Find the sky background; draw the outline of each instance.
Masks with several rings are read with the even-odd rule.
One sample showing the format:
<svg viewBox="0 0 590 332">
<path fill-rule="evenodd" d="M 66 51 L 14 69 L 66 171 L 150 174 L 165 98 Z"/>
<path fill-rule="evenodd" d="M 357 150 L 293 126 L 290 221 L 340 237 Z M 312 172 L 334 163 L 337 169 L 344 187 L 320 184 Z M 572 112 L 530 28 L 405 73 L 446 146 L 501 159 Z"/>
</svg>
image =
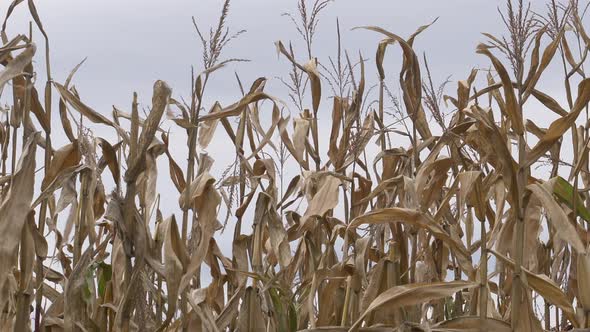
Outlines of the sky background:
<svg viewBox="0 0 590 332">
<path fill-rule="evenodd" d="M 153 82 L 158 79 L 166 80 L 173 89 L 176 96 L 187 96 L 190 88 L 190 70 L 192 65 L 200 72 L 201 58 L 200 45 L 191 21 L 193 15 L 202 29 L 216 24 L 222 4 L 222 0 L 170 0 L 164 1 L 142 0 L 105 0 L 99 1 L 77 0 L 55 0 L 51 1 L 37 1 L 37 6 L 51 43 L 52 72 L 55 80 L 63 82 L 72 68 L 84 58 L 88 58 L 76 76 L 74 81 L 85 102 L 107 115 L 113 106 L 128 107 L 133 91 L 138 91 L 142 100 L 149 102 Z M 416 50 L 427 52 L 434 77 L 442 80 L 451 75 L 454 80 L 465 78 L 473 66 L 487 65 L 486 59 L 473 51 L 482 39 L 481 32 L 502 32 L 497 9 L 503 1 L 491 0 L 408 1 L 392 0 L 339 0 L 334 2 L 322 13 L 313 51 L 321 62 L 328 55 L 334 56 L 336 51 L 336 18 L 340 19 L 344 48 L 356 56 L 361 49 L 365 58 L 373 59 L 377 42 L 382 38 L 378 34 L 363 30 L 349 31 L 355 26 L 376 25 L 406 37 L 418 27 L 440 17 L 437 23 L 417 39 Z M 225 56 L 251 59 L 250 63 L 235 64 L 216 75 L 211 84 L 209 94 L 226 103 L 233 102 L 240 94 L 232 74 L 237 70 L 246 86 L 260 75 L 270 79 L 269 88 L 278 85 L 273 78 L 287 74 L 289 66 L 285 59 L 277 56 L 274 44 L 276 40 L 292 41 L 296 47 L 303 45 L 289 19 L 281 14 L 287 12 L 296 13 L 296 0 L 263 1 L 259 0 L 233 0 L 227 25 L 235 31 L 243 29 L 248 30 L 225 50 Z M 25 1 L 14 13 L 8 26 L 9 35 L 26 31 L 29 18 Z M 389 52 L 389 58 L 394 61 L 401 56 L 398 49 Z M 9 1 L 3 1 L 0 9 L 5 12 Z M 397 76 L 398 68 L 392 68 L 388 74 Z M 374 74 L 374 61 L 367 68 Z M 302 48 L 299 59 L 303 60 L 306 56 Z"/>
<path fill-rule="evenodd" d="M 169 0 L 165 1 L 143 0 L 54 0 L 50 1 L 37 1 L 37 8 L 50 39 L 53 80 L 63 83 L 74 66 L 87 57 L 73 81 L 84 102 L 99 112 L 109 116 L 114 106 L 129 111 L 133 92 L 138 91 L 140 103 L 145 107 L 150 105 L 153 82 L 158 79 L 164 80 L 172 87 L 174 99 L 189 98 L 191 66 L 198 72 L 202 71 L 201 46 L 190 18 L 194 16 L 203 32 L 216 25 L 223 0 Z M 351 29 L 358 26 L 377 25 L 407 38 L 420 26 L 439 18 L 433 26 L 416 39 L 415 48 L 419 56 L 426 52 L 435 84 L 451 77 L 446 93 L 454 94 L 457 80 L 465 79 L 473 67 L 489 68 L 489 61 L 483 56 L 475 53 L 476 46 L 485 39 L 482 32 L 500 35 L 505 32 L 497 10 L 505 1 L 495 0 L 402 1 L 398 0 L 336 0 L 322 13 L 313 49 L 320 62 L 328 66 L 328 56 L 336 56 L 336 19 L 340 20 L 343 48 L 356 60 L 359 50 L 367 61 L 367 76 L 369 86 L 377 82 L 374 61 L 376 45 L 383 38 L 375 32 Z M 233 73 L 238 73 L 246 89 L 257 78 L 263 76 L 269 79 L 266 91 L 287 101 L 286 90 L 276 77 L 286 77 L 291 67 L 284 57 L 278 57 L 274 42 L 280 40 L 285 44 L 293 41 L 300 63 L 306 59 L 305 47 L 290 20 L 281 14 L 288 12 L 296 14 L 297 0 L 233 0 L 231 6 L 227 26 L 234 31 L 243 30 L 248 31 L 224 49 L 223 58 L 247 58 L 251 62 L 233 64 L 216 73 L 208 86 L 204 105 L 207 110 L 217 100 L 224 106 L 237 101 L 241 95 Z M 19 33 L 26 33 L 30 19 L 25 1 L 15 11 L 9 21 L 7 32 L 9 37 Z M 386 73 L 390 83 L 396 90 L 401 54 L 399 47 L 393 47 L 388 50 L 385 63 Z M 542 81 L 541 86 L 545 92 L 557 91 L 555 98 L 562 100 L 561 79 Z M 36 56 L 39 83 L 45 82 L 42 51 Z M 544 12 L 543 1 L 535 1 L 533 9 Z M 0 6 L 0 12 L 5 13 L 10 1 L 4 1 Z M 111 129 L 99 128 L 109 133 L 98 132 L 97 135 L 115 135 Z M 42 46 L 41 36 L 37 31 L 33 38 Z M 321 122 L 330 113 L 328 109 L 319 115 Z M 325 83 L 323 97 L 329 96 L 329 88 Z"/>
<path fill-rule="evenodd" d="M 138 92 L 141 107 L 150 107 L 153 83 L 159 79 L 166 81 L 173 89 L 173 97 L 179 100 L 183 97 L 188 100 L 190 95 L 191 65 L 198 72 L 202 71 L 201 46 L 191 20 L 193 15 L 204 32 L 216 25 L 223 0 L 168 0 L 164 1 L 142 0 L 48 0 L 35 2 L 50 40 L 53 79 L 62 84 L 74 66 L 88 58 L 72 80 L 85 103 L 110 118 L 113 105 L 130 112 L 132 92 Z M 367 60 L 367 77 L 370 86 L 378 82 L 374 61 L 375 50 L 382 37 L 374 32 L 350 29 L 357 26 L 376 25 L 407 38 L 420 26 L 439 18 L 435 24 L 417 38 L 415 48 L 419 56 L 426 52 L 435 84 L 451 77 L 445 93 L 455 95 L 457 81 L 467 77 L 472 68 L 489 68 L 489 59 L 475 53 L 476 46 L 486 38 L 481 33 L 504 34 L 504 28 L 497 10 L 505 2 L 497 0 L 362 0 L 336 0 L 322 13 L 314 46 L 314 55 L 327 66 L 327 57 L 336 55 L 336 19 L 340 21 L 343 46 L 355 59 L 360 50 Z M 215 74 L 206 92 L 205 110 L 218 101 L 225 107 L 242 97 L 233 74 L 238 72 L 246 90 L 256 78 L 263 76 L 269 79 L 265 91 L 288 102 L 285 89 L 276 77 L 286 77 L 291 67 L 285 58 L 277 55 L 274 42 L 280 40 L 287 44 L 292 41 L 297 51 L 296 56 L 301 63 L 307 57 L 303 43 L 285 12 L 296 14 L 297 0 L 233 0 L 227 24 L 232 31 L 247 30 L 224 50 L 222 58 L 247 58 L 251 62 L 232 64 Z M 216 161 L 215 169 L 219 172 L 234 160 L 233 148 L 224 136 L 218 135 L 207 150 Z M 167 176 L 167 160 L 160 157 L 158 188 L 163 194 L 170 193 L 175 200 L 168 204 L 167 197 L 163 198 L 162 209 L 165 215 L 177 211 L 176 192 Z M 171 130 L 171 147 L 178 163 L 184 168 L 186 162 L 185 131 L 168 121 L 162 127 Z M 561 74 L 553 64 L 538 87 L 551 95 L 564 105 Z M 30 18 L 25 0 L 10 18 L 7 31 L 9 38 L 18 33 L 27 33 Z M 397 90 L 401 50 L 396 46 L 388 49 L 385 66 L 388 79 Z M 40 92 L 45 81 L 41 34 L 35 31 L 34 36 L 40 51 L 36 57 L 37 87 Z M 547 109 L 526 109 L 544 127 L 554 118 Z M 319 114 L 320 123 L 330 118 L 330 103 L 325 97 Z M 116 136 L 111 128 L 96 127 L 93 134 L 111 139 Z M 60 131 L 53 140 L 56 148 L 66 143 L 66 137 Z M 544 12 L 543 1 L 534 1 L 533 9 Z M 327 141 L 330 127 L 320 127 L 320 133 Z M 0 12 L 5 14 L 9 1 L 0 3 Z M 59 119 L 54 116 L 54 129 L 61 130 Z M 323 84 L 324 97 L 330 94 L 329 86 Z M 285 111 L 296 115 L 296 109 L 292 108 Z M 269 107 L 260 114 L 271 114 Z"/>
</svg>

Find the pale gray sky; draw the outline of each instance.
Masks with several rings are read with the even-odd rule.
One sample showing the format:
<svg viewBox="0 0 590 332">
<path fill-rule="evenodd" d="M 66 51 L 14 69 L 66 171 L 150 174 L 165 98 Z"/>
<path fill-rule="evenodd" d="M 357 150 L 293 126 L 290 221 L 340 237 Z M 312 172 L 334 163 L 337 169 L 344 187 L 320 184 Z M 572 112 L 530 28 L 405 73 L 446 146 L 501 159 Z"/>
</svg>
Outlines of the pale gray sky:
<svg viewBox="0 0 590 332">
<path fill-rule="evenodd" d="M 200 69 L 200 46 L 192 25 L 191 16 L 195 16 L 203 29 L 216 23 L 222 0 L 169 0 L 165 1 L 143 0 L 54 0 L 50 1 L 37 1 L 37 6 L 51 41 L 53 75 L 56 80 L 63 81 L 71 69 L 86 56 L 87 61 L 76 76 L 75 83 L 85 101 L 101 112 L 110 113 L 112 103 L 121 107 L 129 105 L 132 91 L 137 91 L 148 102 L 152 84 L 157 79 L 163 79 L 173 87 L 176 95 L 187 95 L 190 81 L 190 65 Z M 315 46 L 315 52 L 321 61 L 328 55 L 335 55 L 335 19 L 340 18 L 344 46 L 353 55 L 362 50 L 364 57 L 373 58 L 376 44 L 382 38 L 375 33 L 360 30 L 350 31 L 352 27 L 364 25 L 377 25 L 404 36 L 410 35 L 417 27 L 440 17 L 439 22 L 417 39 L 416 48 L 428 53 L 435 78 L 443 79 L 452 74 L 454 79 L 463 79 L 474 65 L 487 65 L 486 59 L 474 53 L 477 43 L 482 40 L 481 32 L 499 33 L 502 29 L 496 9 L 504 1 L 492 0 L 427 0 L 404 1 L 380 0 L 337 0 L 322 14 Z M 282 13 L 296 11 L 296 0 L 232 0 L 228 26 L 235 30 L 244 29 L 248 31 L 226 49 L 225 56 L 248 58 L 252 63 L 234 65 L 215 77 L 211 86 L 210 94 L 228 102 L 238 97 L 232 71 L 237 70 L 246 85 L 259 76 L 271 78 L 285 74 L 289 68 L 285 59 L 278 59 L 273 42 L 277 40 L 294 41 L 295 45 L 302 45 L 291 23 Z M 9 34 L 24 32 L 29 20 L 25 2 L 15 11 L 8 28 Z M 399 50 L 389 51 L 391 60 L 400 59 Z M 398 68 L 391 68 L 389 76 L 395 78 Z M 0 7 L 5 12 L 9 1 L 4 1 Z M 270 92 L 275 82 L 269 82 Z M 374 65 L 369 65 L 372 74 Z"/>
<path fill-rule="evenodd" d="M 173 89 L 175 98 L 189 95 L 191 65 L 198 72 L 202 70 L 200 45 L 190 19 L 194 15 L 202 29 L 216 24 L 223 0 L 169 0 L 165 1 L 143 0 L 55 0 L 51 1 L 35 1 L 51 43 L 52 74 L 55 80 L 63 82 L 72 68 L 84 58 L 88 58 L 73 80 L 85 103 L 108 116 L 113 105 L 128 110 L 133 90 L 138 92 L 143 105 L 149 105 L 153 81 L 160 79 L 165 80 Z M 344 47 L 355 59 L 359 49 L 369 61 L 367 65 L 368 78 L 374 85 L 376 73 L 373 59 L 377 43 L 382 37 L 373 32 L 350 29 L 357 26 L 377 25 L 406 37 L 418 27 L 439 17 L 438 21 L 417 39 L 415 44 L 417 51 L 427 53 L 434 78 L 439 82 L 451 75 L 454 81 L 466 78 L 472 67 L 490 65 L 483 56 L 475 54 L 475 47 L 483 38 L 481 32 L 502 33 L 497 7 L 503 5 L 502 0 L 425 0 L 403 1 L 381 0 L 336 0 L 322 13 L 313 53 L 327 65 L 327 57 L 336 55 L 336 18 L 340 19 Z M 296 46 L 304 46 L 288 18 L 280 15 L 285 12 L 296 13 L 296 0 L 233 0 L 227 25 L 235 31 L 243 29 L 248 30 L 225 50 L 225 56 L 251 59 L 249 63 L 234 64 L 215 75 L 206 94 L 209 104 L 217 100 L 226 105 L 238 99 L 240 95 L 233 74 L 237 70 L 246 86 L 260 76 L 268 77 L 267 92 L 287 100 L 284 87 L 274 77 L 286 75 L 290 68 L 286 60 L 277 56 L 274 44 L 276 40 L 293 41 Z M 17 9 L 11 18 L 8 27 L 8 35 L 26 32 L 29 18 L 25 0 Z M 397 80 L 401 53 L 397 47 L 388 51 L 386 63 L 387 74 L 394 87 Z M 44 60 L 40 51 L 37 57 L 39 81 L 44 81 L 44 72 L 40 67 Z M 5 0 L 0 6 L 1 13 L 5 12 L 9 2 Z M 305 59 L 305 51 L 302 47 L 298 59 Z M 330 92 L 325 84 L 324 97 Z M 39 43 L 41 35 L 37 33 L 36 38 Z M 455 83 L 448 86 L 454 90 Z"/>
</svg>

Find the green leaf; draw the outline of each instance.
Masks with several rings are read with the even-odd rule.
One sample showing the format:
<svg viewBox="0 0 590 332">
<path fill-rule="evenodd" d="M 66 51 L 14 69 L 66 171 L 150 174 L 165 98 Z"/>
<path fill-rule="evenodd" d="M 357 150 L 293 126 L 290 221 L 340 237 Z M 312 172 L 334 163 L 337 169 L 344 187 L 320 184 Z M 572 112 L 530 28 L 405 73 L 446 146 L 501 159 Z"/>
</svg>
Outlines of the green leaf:
<svg viewBox="0 0 590 332">
<path fill-rule="evenodd" d="M 559 201 L 567 205 L 571 209 L 573 209 L 573 205 L 574 189 L 572 185 L 561 177 L 559 175 L 554 183 L 554 187 L 553 192 L 555 194 Z M 590 211 L 586 208 L 582 199 L 580 195 L 577 195 L 576 200 L 576 205 L 577 215 L 579 216 L 587 222 L 590 222 Z"/>
<path fill-rule="evenodd" d="M 293 299 L 288 296 L 285 291 L 279 288 L 272 287 L 268 289 L 278 322 L 278 331 L 283 332 L 293 332 L 297 331 L 297 311 L 295 307 Z"/>
<path fill-rule="evenodd" d="M 98 290 L 100 297 L 104 297 L 106 287 L 107 283 L 111 280 L 112 274 L 112 266 L 103 262 L 100 262 L 98 266 L 99 275 L 98 276 Z"/>
<path fill-rule="evenodd" d="M 94 278 L 96 270 L 96 266 L 91 264 L 85 274 L 85 286 L 83 289 L 83 297 L 86 302 L 89 303 L 92 298 L 94 291 Z"/>
<path fill-rule="evenodd" d="M 292 300 L 289 304 L 288 311 L 289 309 L 289 331 L 297 331 L 297 322 L 298 324 L 297 315 L 298 312 L 294 304 Z"/>
</svg>

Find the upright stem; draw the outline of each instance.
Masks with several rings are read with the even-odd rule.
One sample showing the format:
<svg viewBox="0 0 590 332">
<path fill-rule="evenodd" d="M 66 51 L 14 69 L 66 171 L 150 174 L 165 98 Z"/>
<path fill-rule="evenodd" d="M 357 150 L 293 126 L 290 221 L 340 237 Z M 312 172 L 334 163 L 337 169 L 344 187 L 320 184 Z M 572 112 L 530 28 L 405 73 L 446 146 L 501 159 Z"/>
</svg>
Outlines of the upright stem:
<svg viewBox="0 0 590 332">
<path fill-rule="evenodd" d="M 381 123 L 384 124 L 384 80 L 380 78 L 379 93 L 379 102 L 378 106 L 379 110 L 379 119 Z M 380 243 L 379 248 L 381 252 L 385 253 L 385 227 L 377 226 L 377 229 L 381 229 L 381 231 L 378 235 L 380 239 Z M 382 154 L 386 149 L 385 130 L 385 126 L 383 125 L 383 131 L 380 136 L 380 144 Z M 380 196 L 378 199 L 378 208 L 382 208 L 384 204 L 383 205 L 384 200 L 384 196 Z M 385 161 L 386 160 L 382 159 L 382 167 L 385 168 Z"/>
<path fill-rule="evenodd" d="M 520 312 L 522 297 L 522 281 L 521 277 L 522 271 L 524 244 L 525 237 L 524 228 L 524 220 L 525 206 L 524 196 L 528 178 L 529 168 L 524 166 L 526 163 L 526 145 L 525 134 L 521 133 L 518 137 L 518 149 L 519 157 L 518 163 L 519 167 L 517 175 L 517 192 L 516 203 L 518 204 L 516 209 L 516 230 L 515 253 L 515 268 L 512 289 L 511 324 L 513 329 L 515 329 L 520 318 Z M 522 74 L 517 74 L 519 94 L 518 95 L 518 110 L 521 117 L 521 123 L 523 123 L 522 86 Z"/>
<path fill-rule="evenodd" d="M 347 287 L 346 288 L 345 299 L 342 314 L 341 322 L 340 326 L 347 326 L 349 307 L 351 294 L 352 286 L 352 277 L 350 274 L 347 278 L 346 283 Z"/>
<path fill-rule="evenodd" d="M 12 135 L 12 143 L 11 170 L 11 174 L 14 174 L 15 172 L 17 160 L 17 153 L 16 155 L 17 150 L 17 146 L 18 128 L 19 128 L 18 124 L 14 125 L 14 129 Z M 18 109 L 14 108 L 13 107 L 12 112 L 16 112 L 17 110 Z"/>
<path fill-rule="evenodd" d="M 479 304 L 480 314 L 480 318 L 482 321 L 482 326 L 485 326 L 485 322 L 487 314 L 487 263 L 488 265 L 487 256 L 486 237 L 485 222 L 485 218 L 480 221 L 480 232 L 481 250 L 480 271 L 480 275 L 481 283 L 479 297 L 480 302 Z"/>
<path fill-rule="evenodd" d="M 202 96 L 206 86 L 209 77 L 206 73 L 203 85 L 197 96 L 196 88 L 193 84 L 193 93 L 190 112 L 191 124 L 195 127 L 189 128 L 189 147 L 187 165 L 186 181 L 185 198 L 187 201 L 191 194 L 190 189 L 190 183 L 192 182 L 194 175 L 196 145 L 196 141 L 198 134 L 198 126 L 199 124 L 198 119 L 200 115 L 200 111 L 202 104 Z M 185 244 L 187 241 L 189 208 L 187 205 L 183 210 L 182 234 L 182 239 Z"/>
<path fill-rule="evenodd" d="M 319 142 L 318 123 L 317 112 L 313 112 L 313 118 L 311 122 L 312 134 L 314 145 L 315 152 L 317 156 L 320 156 L 319 146 Z M 319 157 L 317 161 L 316 159 L 316 171 L 320 171 L 320 159 Z"/>
<path fill-rule="evenodd" d="M 7 168 L 6 164 L 8 156 L 8 148 L 10 137 L 10 132 L 9 115 L 10 114 L 6 113 L 6 120 L 5 124 L 6 132 L 4 140 L 4 142 L 2 142 L 2 176 L 6 176 Z M 3 189 L 2 192 L 6 192 Z"/>
<path fill-rule="evenodd" d="M 379 105 L 378 103 L 379 111 L 379 117 L 381 122 L 384 123 L 384 80 L 380 80 L 379 91 Z M 383 132 L 380 136 L 380 143 L 381 149 L 383 152 L 386 148 L 385 133 L 385 128 L 383 128 Z"/>
<path fill-rule="evenodd" d="M 51 131 L 52 109 L 52 92 L 51 85 L 52 81 L 49 50 L 49 41 L 45 32 L 41 28 L 45 41 L 45 59 L 47 82 L 46 80 L 44 95 L 44 102 L 46 121 L 47 124 L 45 132 L 45 144 L 44 169 L 46 174 L 50 164 L 52 156 Z M 43 279 L 39 277 L 43 274 L 43 257 L 37 256 L 36 271 L 35 271 L 37 278 L 35 305 L 35 332 L 40 331 L 41 310 L 42 310 L 41 306 L 43 294 Z M 44 234 L 45 225 L 45 221 L 47 213 L 48 200 L 43 200 L 41 204 L 38 223 L 38 227 L 40 234 Z"/>
<path fill-rule="evenodd" d="M 516 248 L 516 261 L 513 280 L 512 289 L 511 324 L 513 329 L 515 329 L 519 319 L 522 295 L 521 275 L 522 271 L 524 235 L 524 219 L 522 213 L 521 208 L 517 210 L 516 229 L 516 239 L 515 244 Z M 519 197 L 522 191 L 519 187 Z"/>
<path fill-rule="evenodd" d="M 192 80 L 192 93 L 190 115 L 191 124 L 194 126 L 189 129 L 189 147 L 187 165 L 185 196 L 185 202 L 189 201 L 192 194 L 190 188 L 194 175 L 196 144 L 196 142 L 198 135 L 199 119 L 203 93 L 208 80 L 209 75 L 206 73 L 204 82 L 200 91 L 195 91 L 198 87 L 194 84 L 195 80 L 193 75 Z M 182 232 L 182 241 L 186 246 L 188 237 L 188 221 L 190 208 L 187 204 L 183 209 Z M 186 317 L 187 305 L 186 295 L 183 294 L 180 303 L 180 307 L 183 317 Z M 182 331 L 186 331 L 185 326 Z"/>
<path fill-rule="evenodd" d="M 545 315 L 544 319 L 545 323 L 545 329 L 550 331 L 551 327 L 550 307 L 551 305 L 546 298 L 544 299 L 544 307 L 545 305 L 544 311 Z M 551 248 L 549 247 L 544 247 L 544 253 L 546 260 L 547 258 L 546 262 L 549 262 L 551 259 Z M 546 263 L 544 269 L 545 274 L 548 276 L 550 275 L 550 264 Z"/>
</svg>

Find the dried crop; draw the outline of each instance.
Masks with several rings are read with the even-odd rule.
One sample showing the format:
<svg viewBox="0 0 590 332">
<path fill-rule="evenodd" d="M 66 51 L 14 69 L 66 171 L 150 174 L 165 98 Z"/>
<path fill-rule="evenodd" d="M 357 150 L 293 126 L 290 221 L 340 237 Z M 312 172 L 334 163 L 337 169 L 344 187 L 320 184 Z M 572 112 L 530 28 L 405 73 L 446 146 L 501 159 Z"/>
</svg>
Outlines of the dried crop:
<svg viewBox="0 0 590 332">
<path fill-rule="evenodd" d="M 191 75 L 191 97 L 177 96 L 165 81 L 154 82 L 149 111 L 140 113 L 138 94 L 131 96 L 131 113 L 115 108 L 110 116 L 98 112 L 82 99 L 72 81 L 78 65 L 62 83 L 52 78 L 49 40 L 33 1 L 13 0 L 2 28 L 0 91 L 4 105 L 0 117 L 0 331 L 560 331 L 590 328 L 590 116 L 590 81 L 585 74 L 590 38 L 583 23 L 587 8 L 576 0 L 548 3 L 546 13 L 535 13 L 522 0 L 508 1 L 498 20 L 506 25 L 505 36 L 485 35 L 475 51 L 489 63 L 489 69 L 474 69 L 463 81 L 435 84 L 426 58 L 413 45 L 435 22 L 422 26 L 407 38 L 377 26 L 359 27 L 348 33 L 378 35 L 383 39 L 372 49 L 355 55 L 344 50 L 338 22 L 336 56 L 321 60 L 314 56 L 314 38 L 320 18 L 329 10 L 329 0 L 298 1 L 296 14 L 286 14 L 306 47 L 300 51 L 291 43 L 276 41 L 276 50 L 290 73 L 280 80 L 289 91 L 283 99 L 267 89 L 264 76 L 247 85 L 236 75 L 242 94 L 230 105 L 209 95 L 208 83 L 223 67 L 236 66 L 246 59 L 226 57 L 223 49 L 243 32 L 227 29 L 230 1 L 225 0 L 217 26 L 205 30 L 193 19 L 202 48 L 202 61 Z M 28 6 L 33 23 L 28 33 L 8 37 L 5 28 L 14 7 Z M 552 62 L 563 68 L 564 102 L 539 88 L 542 81 L 559 79 L 544 75 Z M 234 164 L 218 165 L 206 151 L 216 139 L 233 143 Z M 170 143 L 170 135 L 184 135 L 188 156 L 179 155 Z M 399 73 L 385 62 L 386 51 L 402 59 Z M 540 123 L 534 112 L 555 113 L 553 122 Z M 96 125 L 114 132 L 114 137 L 97 137 Z M 221 232 L 233 232 L 232 243 L 219 243 Z M 160 205 L 172 204 L 176 213 L 164 216 Z M 69 140 L 64 146 L 54 146 L 51 139 L 60 136 Z M 47 82 L 36 82 L 38 68 L 46 72 Z M 367 66 L 377 66 L 377 77 L 366 75 Z M 157 177 L 169 178 L 165 189 Z"/>
</svg>

